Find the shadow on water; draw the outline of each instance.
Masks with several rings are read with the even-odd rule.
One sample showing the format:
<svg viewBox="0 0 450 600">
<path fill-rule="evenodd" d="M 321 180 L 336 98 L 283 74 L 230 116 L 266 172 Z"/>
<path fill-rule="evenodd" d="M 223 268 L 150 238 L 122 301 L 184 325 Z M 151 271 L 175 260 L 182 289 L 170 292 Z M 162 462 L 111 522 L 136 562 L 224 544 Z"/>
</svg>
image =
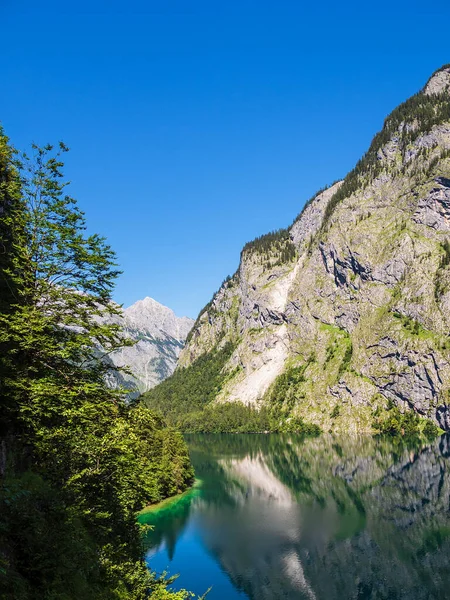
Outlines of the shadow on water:
<svg viewBox="0 0 450 600">
<path fill-rule="evenodd" d="M 186 587 L 195 582 L 196 568 L 202 569 L 202 577 L 212 585 L 211 600 L 220 599 L 221 578 L 225 578 L 237 595 L 227 592 L 227 598 L 247 597 L 254 600 L 297 599 L 438 600 L 450 597 L 450 461 L 450 435 L 443 436 L 430 445 L 411 445 L 368 437 L 338 438 L 327 436 L 306 439 L 290 435 L 205 435 L 189 435 L 187 439 L 196 473 L 202 482 L 200 489 L 146 518 L 155 527 L 146 538 L 150 566 L 169 564 L 171 571 L 181 573 L 180 584 Z M 184 579 L 189 571 L 191 582 Z"/>
</svg>

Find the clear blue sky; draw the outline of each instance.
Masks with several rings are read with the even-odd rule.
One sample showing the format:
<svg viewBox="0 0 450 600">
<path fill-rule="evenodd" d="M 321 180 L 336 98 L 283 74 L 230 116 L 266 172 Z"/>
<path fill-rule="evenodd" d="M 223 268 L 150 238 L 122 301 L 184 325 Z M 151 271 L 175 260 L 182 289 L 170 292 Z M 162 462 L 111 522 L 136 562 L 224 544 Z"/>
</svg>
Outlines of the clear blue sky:
<svg viewBox="0 0 450 600">
<path fill-rule="evenodd" d="M 116 300 L 128 305 L 148 294 L 181 314 L 195 317 L 225 277 L 236 269 L 242 244 L 258 235 L 290 224 L 305 202 L 318 188 L 346 174 L 366 149 L 388 112 L 423 86 L 431 72 L 450 60 L 450 47 L 447 28 L 450 18 L 450 2 L 444 1 L 313 2 L 217 1 L 123 1 L 0 0 L 2 66 L 1 71 L 0 120 L 15 146 L 25 149 L 31 141 L 42 143 L 64 140 L 71 149 L 65 170 L 72 183 L 71 192 L 86 213 L 90 229 L 106 236 L 115 250 L 124 273 L 117 284 Z"/>
</svg>

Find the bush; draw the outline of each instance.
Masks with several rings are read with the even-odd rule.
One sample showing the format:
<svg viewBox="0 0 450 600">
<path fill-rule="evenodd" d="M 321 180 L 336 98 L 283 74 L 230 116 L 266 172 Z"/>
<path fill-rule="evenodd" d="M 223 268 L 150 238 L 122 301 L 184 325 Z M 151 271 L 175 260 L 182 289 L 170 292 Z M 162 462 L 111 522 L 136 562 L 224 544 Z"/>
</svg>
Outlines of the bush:
<svg viewBox="0 0 450 600">
<path fill-rule="evenodd" d="M 420 416 L 412 409 L 401 412 L 397 406 L 390 400 L 386 412 L 381 414 L 374 415 L 373 427 L 377 433 L 381 435 L 398 436 L 409 438 L 417 438 L 432 439 L 440 434 L 440 430 L 432 421 Z"/>
</svg>

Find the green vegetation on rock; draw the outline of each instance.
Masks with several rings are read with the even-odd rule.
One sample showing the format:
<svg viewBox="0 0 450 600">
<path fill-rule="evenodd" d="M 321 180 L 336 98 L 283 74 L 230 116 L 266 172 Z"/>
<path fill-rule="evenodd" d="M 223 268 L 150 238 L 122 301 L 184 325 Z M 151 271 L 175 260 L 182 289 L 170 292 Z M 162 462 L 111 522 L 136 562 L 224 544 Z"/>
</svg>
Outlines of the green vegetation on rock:
<svg viewBox="0 0 450 600">
<path fill-rule="evenodd" d="M 141 402 L 149 408 L 158 412 L 169 422 L 182 431 L 191 433 L 212 432 L 218 433 L 235 432 L 295 432 L 309 434 L 317 434 L 320 430 L 317 426 L 311 425 L 298 418 L 294 418 L 285 412 L 280 403 L 274 402 L 270 405 L 265 405 L 254 407 L 238 402 L 214 403 L 215 398 L 228 378 L 232 377 L 234 373 L 226 373 L 223 368 L 234 349 L 234 345 L 229 342 L 222 348 L 202 355 L 188 367 L 176 370 L 174 374 L 156 387 L 141 396 Z"/>
<path fill-rule="evenodd" d="M 420 416 L 415 412 L 411 410 L 407 410 L 402 413 L 399 409 L 392 401 L 388 401 L 387 410 L 383 411 L 379 410 L 375 411 L 373 425 L 375 431 L 381 435 L 400 436 L 407 439 L 422 438 L 426 440 L 431 440 L 443 432 L 437 426 L 428 419 Z"/>
<path fill-rule="evenodd" d="M 223 347 L 202 355 L 188 367 L 177 369 L 170 377 L 154 388 L 141 396 L 142 403 L 150 408 L 159 411 L 171 424 L 176 424 L 189 413 L 201 410 L 214 400 L 226 378 L 223 368 L 233 351 L 235 346 L 228 341 Z"/>
<path fill-rule="evenodd" d="M 322 230 L 326 227 L 335 209 L 339 203 L 367 185 L 377 177 L 384 169 L 383 163 L 379 158 L 378 153 L 383 146 L 388 143 L 395 134 L 397 136 L 399 152 L 403 153 L 421 134 L 429 132 L 433 126 L 450 120 L 450 100 L 448 92 L 437 94 L 427 94 L 422 90 L 395 108 L 386 119 L 382 130 L 375 135 L 367 152 L 358 162 L 352 171 L 346 176 L 342 185 L 331 198 L 326 208 L 322 224 Z M 445 65 L 440 70 L 446 69 Z"/>
<path fill-rule="evenodd" d="M 278 376 L 268 392 L 265 400 L 271 412 L 275 415 L 284 415 L 286 417 L 291 415 L 292 411 L 295 406 L 297 398 L 297 394 L 301 394 L 299 387 L 306 381 L 305 372 L 311 361 L 311 360 L 300 366 L 292 366 Z"/>
<path fill-rule="evenodd" d="M 296 258 L 297 254 L 295 246 L 290 239 L 289 229 L 280 229 L 258 237 L 251 241 L 245 244 L 241 252 L 241 257 L 248 253 L 252 253 L 262 258 L 264 262 L 269 263 L 271 267 L 277 266 L 291 262 Z"/>
</svg>

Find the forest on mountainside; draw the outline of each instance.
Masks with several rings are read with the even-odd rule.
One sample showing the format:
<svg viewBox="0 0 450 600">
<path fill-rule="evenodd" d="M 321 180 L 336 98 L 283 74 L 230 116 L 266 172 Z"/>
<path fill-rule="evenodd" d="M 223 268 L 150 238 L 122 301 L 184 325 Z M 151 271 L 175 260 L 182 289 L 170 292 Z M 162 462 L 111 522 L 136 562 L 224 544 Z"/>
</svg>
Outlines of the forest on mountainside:
<svg viewBox="0 0 450 600">
<path fill-rule="evenodd" d="M 222 348 L 202 355 L 190 366 L 176 370 L 174 374 L 140 397 L 141 403 L 157 413 L 182 432 L 194 433 L 211 432 L 216 433 L 237 432 L 292 432 L 317 435 L 321 429 L 298 418 L 293 419 L 286 412 L 280 411 L 275 403 L 263 406 L 249 406 L 241 402 L 221 403 L 214 402 L 216 396 L 220 391 L 227 378 L 233 375 L 224 373 L 223 368 L 234 349 L 234 345 L 230 341 Z"/>
</svg>

